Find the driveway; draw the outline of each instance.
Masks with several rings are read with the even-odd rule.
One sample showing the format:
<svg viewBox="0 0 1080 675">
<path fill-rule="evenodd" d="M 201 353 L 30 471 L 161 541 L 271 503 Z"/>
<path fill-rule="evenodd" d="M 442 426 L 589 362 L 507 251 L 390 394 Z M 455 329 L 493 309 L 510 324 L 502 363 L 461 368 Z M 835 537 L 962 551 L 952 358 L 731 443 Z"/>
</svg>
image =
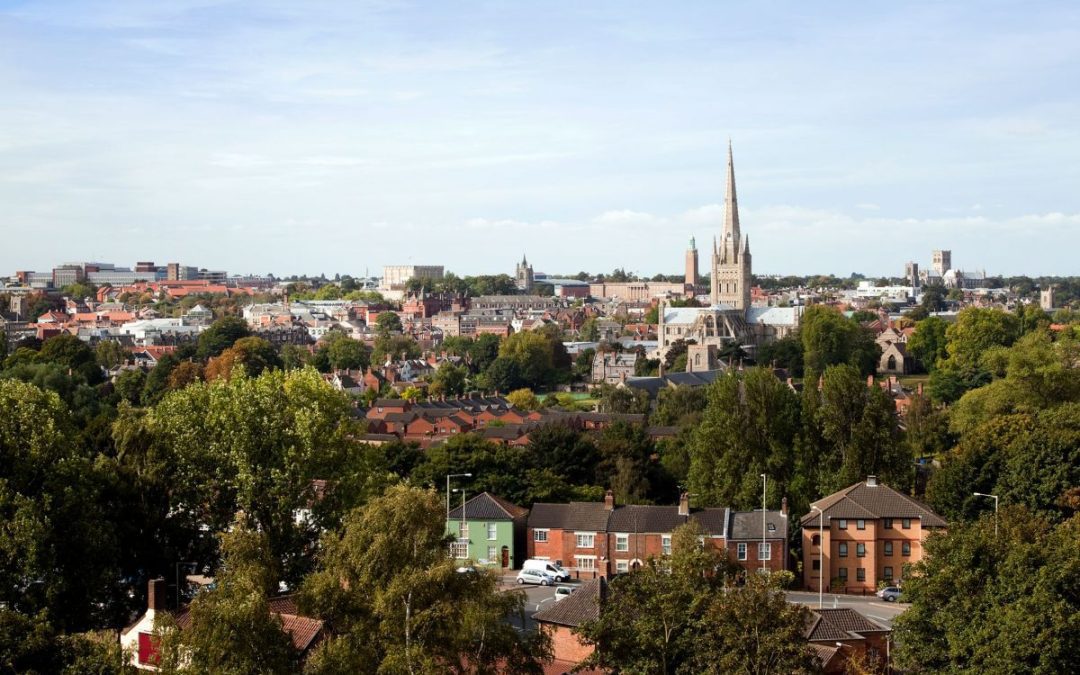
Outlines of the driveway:
<svg viewBox="0 0 1080 675">
<path fill-rule="evenodd" d="M 823 594 L 822 603 L 823 608 L 832 608 L 836 607 L 853 609 L 874 621 L 886 627 L 891 629 L 893 620 L 907 609 L 907 603 L 886 602 L 875 596 L 858 596 Z M 801 592 L 791 591 L 786 593 L 788 602 L 803 604 L 813 609 L 818 607 L 818 594 L 811 592 Z"/>
</svg>

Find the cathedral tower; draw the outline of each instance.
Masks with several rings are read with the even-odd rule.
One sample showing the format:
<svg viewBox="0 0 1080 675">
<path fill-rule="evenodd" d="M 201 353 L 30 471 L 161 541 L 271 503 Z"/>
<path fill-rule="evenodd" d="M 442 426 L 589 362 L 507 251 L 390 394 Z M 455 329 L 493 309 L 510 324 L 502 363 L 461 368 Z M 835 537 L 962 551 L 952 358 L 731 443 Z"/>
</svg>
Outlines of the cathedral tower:
<svg viewBox="0 0 1080 675">
<path fill-rule="evenodd" d="M 711 300 L 714 305 L 721 304 L 743 311 L 750 308 L 751 266 L 751 256 L 747 237 L 741 234 L 738 211 L 735 182 L 732 147 L 729 141 L 724 223 L 719 244 L 714 239 L 711 275 Z"/>
</svg>

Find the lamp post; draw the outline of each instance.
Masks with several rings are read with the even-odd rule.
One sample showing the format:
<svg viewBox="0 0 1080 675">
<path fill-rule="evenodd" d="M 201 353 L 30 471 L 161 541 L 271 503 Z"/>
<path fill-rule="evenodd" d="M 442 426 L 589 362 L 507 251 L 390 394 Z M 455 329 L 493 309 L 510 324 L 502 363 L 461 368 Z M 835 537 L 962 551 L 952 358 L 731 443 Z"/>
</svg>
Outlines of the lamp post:
<svg viewBox="0 0 1080 675">
<path fill-rule="evenodd" d="M 762 473 L 761 476 L 763 481 L 762 522 L 762 544 L 759 553 L 759 558 L 761 558 L 762 566 L 762 573 L 766 572 L 766 562 L 763 554 L 766 547 L 766 535 L 767 531 L 766 512 L 766 474 Z"/>
<path fill-rule="evenodd" d="M 466 496 L 464 488 L 456 488 L 453 490 L 455 493 L 460 492 L 462 497 L 461 518 L 458 533 L 458 539 L 460 543 L 463 530 L 466 534 L 466 541 L 465 558 L 469 558 L 469 543 L 468 532 L 466 524 L 465 511 Z"/>
<path fill-rule="evenodd" d="M 994 500 L 995 528 L 995 539 L 998 535 L 998 518 L 999 496 L 991 494 L 977 492 L 973 492 L 973 496 L 992 498 Z"/>
<path fill-rule="evenodd" d="M 819 577 L 818 583 L 819 589 L 819 609 L 822 608 L 822 600 L 824 572 L 823 561 L 823 549 L 824 545 L 823 534 L 823 527 L 824 515 L 822 509 L 815 505 L 811 505 L 810 509 L 818 511 L 819 515 Z"/>
<path fill-rule="evenodd" d="M 459 473 L 457 474 L 448 474 L 446 477 L 446 519 L 449 523 L 450 501 L 450 482 L 451 478 L 460 477 L 465 477 L 472 478 L 472 473 Z"/>
</svg>

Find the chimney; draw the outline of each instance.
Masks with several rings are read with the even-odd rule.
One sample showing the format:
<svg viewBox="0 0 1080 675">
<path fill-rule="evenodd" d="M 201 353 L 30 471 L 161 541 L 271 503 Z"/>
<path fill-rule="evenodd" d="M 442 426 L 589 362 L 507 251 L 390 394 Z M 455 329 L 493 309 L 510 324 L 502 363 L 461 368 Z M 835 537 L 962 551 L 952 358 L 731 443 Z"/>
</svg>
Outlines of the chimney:
<svg viewBox="0 0 1080 675">
<path fill-rule="evenodd" d="M 689 493 L 683 491 L 680 495 L 678 511 L 678 515 L 683 516 L 689 516 Z"/>
<path fill-rule="evenodd" d="M 605 510 L 610 511 L 614 510 L 614 496 L 612 490 L 607 490 L 605 494 L 604 501 L 604 506 Z"/>
<path fill-rule="evenodd" d="M 923 383 L 919 382 L 917 386 L 917 393 L 920 397 L 923 396 Z"/>
<path fill-rule="evenodd" d="M 781 507 L 781 514 L 786 518 L 788 515 L 788 501 L 786 496 L 782 498 Z"/>
<path fill-rule="evenodd" d="M 166 597 L 166 585 L 163 578 L 155 578 L 148 581 L 148 597 L 147 606 L 148 610 L 157 611 L 163 611 L 167 608 L 165 607 Z"/>
<path fill-rule="evenodd" d="M 868 475 L 866 481 L 866 485 L 869 487 L 874 487 L 878 485 L 878 483 L 876 475 Z"/>
</svg>

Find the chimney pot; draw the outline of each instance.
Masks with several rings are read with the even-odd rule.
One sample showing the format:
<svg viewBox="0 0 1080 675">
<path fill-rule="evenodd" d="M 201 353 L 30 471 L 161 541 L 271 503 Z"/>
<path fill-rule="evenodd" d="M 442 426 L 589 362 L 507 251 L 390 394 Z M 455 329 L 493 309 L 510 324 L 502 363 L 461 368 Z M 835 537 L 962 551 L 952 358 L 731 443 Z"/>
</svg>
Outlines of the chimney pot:
<svg viewBox="0 0 1080 675">
<path fill-rule="evenodd" d="M 781 505 L 781 512 L 784 517 L 787 517 L 788 513 L 788 501 L 786 496 L 782 498 Z"/>
<path fill-rule="evenodd" d="M 866 486 L 877 486 L 878 484 L 876 475 L 868 475 L 866 481 Z"/>
<path fill-rule="evenodd" d="M 614 509 L 614 496 L 612 490 L 607 490 L 605 494 L 604 501 L 604 505 L 605 509 L 610 511 Z"/>
<path fill-rule="evenodd" d="M 680 497 L 678 511 L 678 515 L 683 516 L 689 516 L 689 493 L 685 492 L 681 492 Z"/>
</svg>

